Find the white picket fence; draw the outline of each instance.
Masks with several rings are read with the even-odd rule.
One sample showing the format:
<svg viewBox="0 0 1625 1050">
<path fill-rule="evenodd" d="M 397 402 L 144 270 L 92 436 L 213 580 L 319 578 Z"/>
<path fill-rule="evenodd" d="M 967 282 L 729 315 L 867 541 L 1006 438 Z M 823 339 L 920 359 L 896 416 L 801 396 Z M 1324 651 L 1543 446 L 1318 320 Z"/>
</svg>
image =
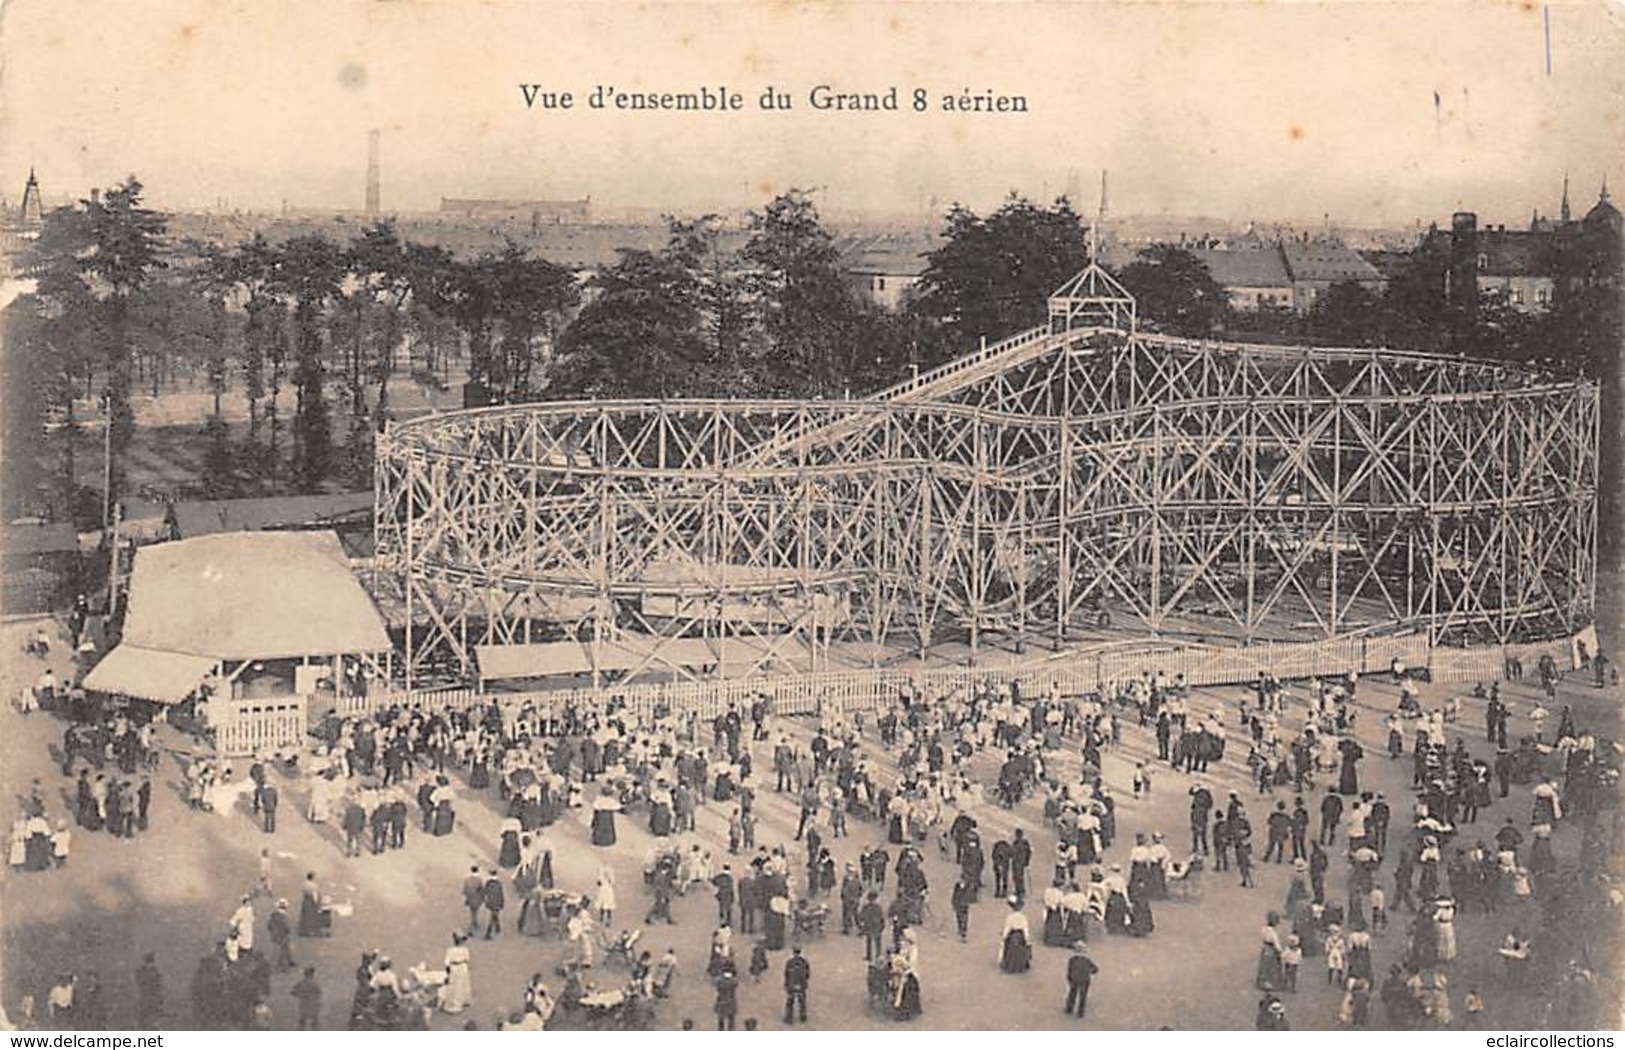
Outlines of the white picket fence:
<svg viewBox="0 0 1625 1050">
<path fill-rule="evenodd" d="M 222 757 L 234 757 L 298 746 L 303 743 L 307 730 L 307 700 L 300 695 L 257 700 L 225 701 L 211 706 L 216 750 Z"/>
<path fill-rule="evenodd" d="M 1527 646 L 1470 648 L 1430 647 L 1424 634 L 1388 637 L 1349 636 L 1327 640 L 1235 646 L 1152 644 L 1131 648 L 1109 647 L 1007 668 L 952 668 L 914 671 L 869 669 L 712 680 L 601 686 L 596 692 L 588 688 L 486 694 L 471 688 L 407 691 L 374 690 L 366 695 L 339 697 L 334 711 L 341 716 L 364 716 L 396 705 L 432 712 L 463 709 L 489 701 L 511 708 L 531 703 L 541 707 L 559 706 L 594 696 L 617 697 L 635 712 L 682 711 L 708 720 L 732 706 L 745 708 L 760 694 L 771 698 L 774 712 L 785 715 L 871 711 L 892 702 L 904 688 L 919 688 L 934 696 L 984 683 L 998 685 L 1016 682 L 1025 695 L 1047 694 L 1057 684 L 1064 695 L 1080 695 L 1161 671 L 1170 680 L 1180 674 L 1191 687 L 1250 684 L 1265 670 L 1282 679 L 1388 672 L 1397 658 L 1406 668 L 1429 668 L 1436 682 L 1492 681 L 1503 676 L 1508 654 L 1515 652 L 1532 669 L 1542 653 L 1550 653 L 1565 667 L 1572 665 L 1573 639 Z M 222 754 L 243 754 L 296 741 L 304 732 L 303 700 L 296 713 L 271 701 L 258 711 L 243 703 L 216 732 Z"/>
</svg>

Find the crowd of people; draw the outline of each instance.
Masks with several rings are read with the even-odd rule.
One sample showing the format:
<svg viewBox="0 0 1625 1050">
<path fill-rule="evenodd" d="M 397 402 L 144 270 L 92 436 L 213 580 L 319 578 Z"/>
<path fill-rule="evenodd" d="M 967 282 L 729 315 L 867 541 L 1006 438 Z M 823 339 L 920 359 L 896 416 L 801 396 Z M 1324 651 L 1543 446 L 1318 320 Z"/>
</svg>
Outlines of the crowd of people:
<svg viewBox="0 0 1625 1050">
<path fill-rule="evenodd" d="M 299 813 L 349 859 L 407 849 L 408 831 L 441 838 L 456 831 L 460 805 L 494 808 L 499 827 L 489 862 L 471 868 L 457 897 L 466 912 L 437 966 L 396 967 L 384 951 L 367 951 L 359 964 L 347 1022 L 354 1028 L 428 1028 L 440 1014 L 474 1025 L 473 944 L 513 935 L 563 941 L 559 970 L 534 976 L 501 1012 L 496 1027 L 646 1026 L 672 991 L 679 959 L 642 943 L 656 927 L 678 923 L 677 901 L 708 896 L 714 905 L 706 963 L 682 969 L 710 983 L 718 1029 L 736 1026 L 740 984 L 782 971 L 786 1024 L 806 1022 L 813 967 L 803 946 L 830 931 L 862 944 L 868 1009 L 902 1023 L 923 1016 L 929 1003 L 919 932 L 932 924 L 935 865 L 953 874 L 939 883 L 960 941 L 985 938 L 998 972 L 1020 979 L 1041 951 L 1055 951 L 1067 978 L 1055 1004 L 1081 1018 L 1099 967 L 1088 945 L 1098 937 L 1155 938 L 1160 903 L 1193 890 L 1208 871 L 1254 887 L 1259 864 L 1291 865 L 1286 901 L 1267 907 L 1256 977 L 1259 1028 L 1284 1029 L 1305 960 L 1325 960 L 1328 981 L 1343 993 L 1331 1023 L 1371 1025 L 1374 995 L 1395 1027 L 1456 1024 L 1449 980 L 1459 919 L 1508 915 L 1508 933 L 1494 939 L 1508 980 L 1521 979 L 1536 948 L 1522 930 L 1569 922 L 1593 903 L 1620 831 L 1602 819 L 1617 790 L 1617 750 L 1563 714 L 1550 744 L 1543 730 L 1509 748 L 1507 706 L 1494 688 L 1479 691 L 1492 755 L 1476 755 L 1462 737 L 1458 703 L 1425 712 L 1411 686 L 1384 720 L 1390 762 L 1410 755 L 1415 801 L 1397 804 L 1362 786 L 1359 676 L 1308 682 L 1304 694 L 1265 674 L 1234 711 L 1203 707 L 1181 678 L 1155 673 L 1079 697 L 990 682 L 936 694 L 915 686 L 875 712 L 828 710 L 791 732 L 765 696 L 702 719 L 698 712 L 632 708 L 612 695 L 544 707 L 525 700 L 440 710 L 400 707 L 323 722 L 314 748 L 254 758 L 239 785 L 228 766 L 200 757 L 188 771 L 188 798 L 201 809 L 244 797 L 265 835 L 276 835 L 280 783 L 303 798 Z M 256 893 L 244 897 L 192 977 L 194 1015 L 209 1027 L 269 1027 L 273 1022 L 272 973 L 295 972 L 294 938 L 330 936 L 336 907 L 310 875 L 296 914 L 280 899 L 262 920 L 270 943 L 256 944 Z M 591 848 L 615 850 L 630 819 L 654 840 L 642 866 L 646 907 L 625 908 L 613 865 L 601 864 L 590 884 L 566 890 L 556 872 L 556 825 L 567 817 L 584 823 Z M 1121 804 L 1103 769 L 1129 731 L 1155 747 L 1155 758 L 1133 759 L 1132 797 L 1147 798 L 1170 776 L 1190 803 L 1190 849 L 1175 853 L 1165 829 L 1120 830 Z M 84 758 L 72 810 L 79 828 L 123 834 L 146 828 L 151 778 L 136 789 Z M 13 834 L 13 866 L 34 871 L 67 863 L 70 828 L 50 825 L 39 783 Z M 143 769 L 152 738 L 103 712 L 109 739 L 99 757 Z M 758 808 L 771 792 L 797 813 L 793 837 L 762 842 Z M 320 1026 L 322 985 L 309 967 L 291 990 L 302 1028 Z M 1559 862 L 1552 834 L 1564 821 L 1582 829 L 1574 864 Z M 1515 785 L 1528 790 L 1529 818 L 1497 811 Z M 142 998 L 144 1019 L 163 1014 L 161 987 L 149 978 Z M 991 901 L 1002 915 L 984 934 L 974 914 Z M 1347 864 L 1341 896 L 1327 884 L 1334 859 Z M 1471 987 L 1459 1014 L 1483 1010 Z M 1265 844 L 1255 858 L 1253 805 Z"/>
</svg>

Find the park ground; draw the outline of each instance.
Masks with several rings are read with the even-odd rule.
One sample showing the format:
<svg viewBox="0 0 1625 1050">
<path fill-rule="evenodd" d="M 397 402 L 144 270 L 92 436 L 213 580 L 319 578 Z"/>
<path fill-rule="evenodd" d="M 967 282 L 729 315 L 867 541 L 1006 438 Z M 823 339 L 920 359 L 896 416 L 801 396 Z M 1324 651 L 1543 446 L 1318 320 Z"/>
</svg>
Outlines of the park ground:
<svg viewBox="0 0 1625 1050">
<path fill-rule="evenodd" d="M 297 963 L 316 965 L 324 988 L 323 1027 L 345 1027 L 355 965 L 362 951 L 379 948 L 403 969 L 421 961 L 437 966 L 452 931 L 466 923 L 459 886 L 470 865 L 491 866 L 498 841 L 496 795 L 463 796 L 457 832 L 441 839 L 410 832 L 405 850 L 346 860 L 333 829 L 304 821 L 298 784 L 286 784 L 279 832 L 265 836 L 247 810 L 209 814 L 189 810 L 179 796 L 187 739 L 172 734 L 155 789 L 152 829 L 129 842 L 78 831 L 70 864 L 60 872 L 0 874 L 0 998 L 13 1017 L 24 994 L 40 1001 L 60 971 L 99 972 L 110 1026 L 134 1025 L 134 971 L 144 953 L 154 951 L 163 972 L 171 1026 L 193 1027 L 188 983 L 198 957 L 222 937 L 238 897 L 256 884 L 260 849 L 274 853 L 273 889 L 297 908 L 299 883 L 308 870 L 353 913 L 339 918 L 332 939 L 295 941 Z M 930 1029 L 1155 1029 L 1248 1029 L 1254 1024 L 1256 941 L 1265 913 L 1285 901 L 1290 868 L 1260 864 L 1256 888 L 1241 889 L 1233 873 L 1206 873 L 1199 897 L 1159 904 L 1154 937 L 1144 940 L 1096 936 L 1088 949 L 1100 968 L 1085 1022 L 1063 1017 L 1065 951 L 1039 947 L 1030 974 L 1007 976 L 995 964 L 1004 905 L 987 899 L 973 910 L 969 943 L 959 943 L 945 899 L 956 869 L 931 846 L 925 863 L 936 905 L 920 940 L 924 1015 L 906 1027 Z M 1451 972 L 1456 1011 L 1470 985 L 1484 994 L 1486 1027 L 1527 1029 L 1560 1023 L 1550 986 L 1567 959 L 1519 993 L 1505 987 L 1494 948 L 1513 923 L 1539 931 L 1538 903 L 1526 903 L 1493 916 L 1467 915 L 1458 923 L 1462 953 Z M 581 813 L 572 813 L 552 829 L 560 887 L 588 892 L 604 863 L 615 869 L 621 899 L 614 926 L 639 927 L 649 902 L 642 886 L 642 862 L 653 841 L 635 819 L 621 819 L 618 847 L 593 849 Z M 1123 862 L 1135 832 L 1163 831 L 1177 851 L 1186 838 L 1188 776 L 1160 767 L 1149 800 L 1130 797 L 1133 763 L 1155 754 L 1148 732 L 1128 725 L 1122 747 L 1106 757 L 1104 777 L 1118 799 L 1120 836 L 1108 859 Z M 681 961 L 674 995 L 657 1008 L 655 1027 L 674 1028 L 691 1017 L 702 1030 L 714 1023 L 703 964 L 716 909 L 709 894 L 696 892 L 676 903 L 677 926 L 642 927 L 656 955 L 671 944 Z M 474 1019 L 483 1029 L 518 1006 L 531 973 L 551 974 L 566 952 L 560 941 L 510 933 L 473 944 Z M 813 969 L 810 1015 L 814 1027 L 856 1029 L 894 1026 L 865 1006 L 861 940 L 834 931 L 805 944 Z M 48 757 L 62 725 L 46 715 L 22 716 L 9 702 L 0 713 L 8 821 L 36 776 L 47 787 L 52 818 L 66 813 L 72 785 Z M 1393 684 L 1374 677 L 1361 684 L 1358 736 L 1370 756 L 1362 765 L 1362 785 L 1394 800 L 1397 824 L 1408 806 L 1410 757 L 1390 762 L 1383 754 L 1382 718 L 1397 700 Z M 1620 692 L 1571 673 L 1560 686 L 1559 704 L 1572 705 L 1579 724 L 1619 740 Z M 1035 841 L 1035 874 L 1042 879 L 1055 841 L 1032 801 L 978 814 L 985 843 L 1023 827 Z M 1311 964 L 1286 1006 L 1297 1029 L 1334 1028 L 1338 997 Z M 741 988 L 740 1018 L 757 1017 L 764 1029 L 782 1028 L 781 952 L 762 983 Z M 38 675 L 40 662 L 21 653 L 28 624 L 12 623 L 0 638 L 6 698 Z M 1266 803 L 1246 781 L 1243 743 L 1206 777 L 1218 797 L 1236 789 L 1261 827 Z M 758 842 L 770 845 L 791 840 L 797 815 L 793 798 L 762 790 Z M 1528 824 L 1527 787 L 1488 809 L 1476 829 L 1486 840 L 1507 815 Z M 726 860 L 726 819 L 713 803 L 700 816 L 697 840 Z M 1374 963 L 1379 977 L 1403 952 L 1405 915 L 1375 940 Z M 853 821 L 850 837 L 832 844 L 841 863 L 882 838 L 879 827 Z M 1527 682 L 1501 686 L 1514 705 L 1513 735 L 1527 730 L 1536 687 Z M 293 1026 L 292 975 L 277 975 L 270 996 L 276 1028 Z M 1469 698 L 1458 730 L 1474 753 L 1484 754 L 1481 707 Z M 1193 706 L 1234 708 L 1239 686 L 1198 690 Z M 1605 588 L 1604 648 L 1618 654 L 1617 595 Z M 1471 690 L 1470 685 L 1427 685 L 1423 701 L 1431 705 Z M 1576 830 L 1563 827 L 1556 836 L 1560 860 L 1577 851 Z M 804 720 L 778 719 L 775 726 L 806 741 L 812 729 Z M 1616 977 L 1604 963 L 1599 995 L 1619 1001 Z M 1345 866 L 1334 858 L 1328 892 L 1341 893 Z M 757 744 L 757 770 L 769 768 L 769 743 Z M 990 784 L 995 761 L 982 755 L 976 766 Z M 435 1027 L 461 1027 L 465 1020 L 441 1015 Z M 1041 924 L 1040 906 L 1027 903 L 1035 931 Z M 267 901 L 258 901 L 261 941 Z M 1060 764 L 1074 771 L 1075 753 Z"/>
</svg>

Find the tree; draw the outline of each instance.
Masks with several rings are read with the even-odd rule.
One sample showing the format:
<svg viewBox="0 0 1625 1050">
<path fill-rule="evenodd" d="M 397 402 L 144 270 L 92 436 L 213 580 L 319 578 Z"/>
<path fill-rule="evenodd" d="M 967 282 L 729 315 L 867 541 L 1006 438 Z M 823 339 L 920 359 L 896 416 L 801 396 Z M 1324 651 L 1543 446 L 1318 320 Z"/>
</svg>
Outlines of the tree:
<svg viewBox="0 0 1625 1050">
<path fill-rule="evenodd" d="M 162 268 L 166 217 L 142 205 L 143 186 L 134 175 L 70 208 L 53 212 L 29 255 L 39 276 L 40 307 L 54 332 L 41 334 L 60 349 L 72 344 L 79 352 L 87 349 L 81 339 L 91 337 L 97 345 L 95 354 L 71 354 L 63 360 L 69 367 L 93 372 L 95 358 L 100 357 L 106 379 L 101 395 L 110 427 L 105 506 L 109 507 L 125 487 L 124 458 L 134 433 L 134 417 L 130 399 L 133 380 L 132 323 L 154 272 Z M 69 396 L 67 427 L 75 431 Z M 62 375 L 56 365 L 47 372 Z"/>
<path fill-rule="evenodd" d="M 675 253 L 622 249 L 618 261 L 593 279 L 594 296 L 560 337 L 558 362 L 548 389 L 549 396 L 607 398 L 668 398 L 690 392 L 699 372 L 706 368 L 706 345 L 701 333 L 700 294 L 692 274 Z"/>
<path fill-rule="evenodd" d="M 64 458 L 69 468 L 65 477 L 46 468 L 52 450 L 47 427 L 53 416 L 61 420 L 63 406 L 71 401 L 71 381 L 61 367 L 52 367 L 52 357 L 45 333 L 47 324 L 39 296 L 24 296 L 0 314 L 0 389 L 6 392 L 6 408 L 0 415 L 0 447 L 5 453 L 0 462 L 0 494 L 6 519 L 40 515 L 57 517 L 56 509 L 72 492 L 72 447 L 64 441 Z"/>
<path fill-rule="evenodd" d="M 664 254 L 685 272 L 699 313 L 704 367 L 696 367 L 683 384 L 686 393 L 697 396 L 747 396 L 768 389 L 770 340 L 762 322 L 762 312 L 754 294 L 755 275 L 732 253 L 724 252 L 720 246 L 721 220 L 713 214 L 689 220 L 668 217 L 669 240 Z"/>
<path fill-rule="evenodd" d="M 248 410 L 248 432 L 244 447 L 243 465 L 254 475 L 267 476 L 276 474 L 277 420 L 273 398 L 265 411 L 272 430 L 269 446 L 260 445 L 261 402 L 271 396 L 276 385 L 267 378 L 266 365 L 274 361 L 280 370 L 284 306 L 273 286 L 277 253 L 261 234 L 256 233 L 253 238 L 226 254 L 221 261 L 221 266 L 234 285 L 244 313 L 241 347 L 241 359 Z"/>
<path fill-rule="evenodd" d="M 984 218 L 956 203 L 946 216 L 943 245 L 929 256 L 928 266 L 920 281 L 921 293 L 911 305 L 910 311 L 939 330 L 939 336 L 927 344 L 923 366 L 935 365 L 972 350 L 981 338 L 1000 339 L 1045 322 L 1048 296 L 1089 263 L 1086 229 L 1066 198 L 1058 198 L 1050 208 L 1041 208 L 1013 192 L 997 211 Z"/>
<path fill-rule="evenodd" d="M 1326 345 L 1345 346 L 1367 346 L 1379 343 L 1381 330 L 1377 297 L 1356 281 L 1340 281 L 1329 286 L 1324 294 L 1317 297 L 1310 310 L 1308 321 L 1310 334 L 1316 341 Z"/>
<path fill-rule="evenodd" d="M 404 263 L 410 287 L 410 317 L 417 336 L 414 343 L 424 350 L 424 371 L 431 376 L 448 361 L 457 344 L 455 315 L 458 268 L 450 252 L 441 247 L 408 242 L 404 246 Z"/>
<path fill-rule="evenodd" d="M 25 264 L 38 273 L 35 293 L 22 297 L 6 311 L 5 353 L 7 409 L 3 412 L 7 507 L 24 494 L 37 495 L 37 480 L 25 465 L 49 456 L 55 459 L 50 496 L 46 500 L 48 512 L 60 519 L 70 519 L 77 504 L 77 449 L 84 435 L 75 411 L 75 397 L 82 386 L 88 397 L 99 362 L 105 362 L 104 312 L 79 258 L 89 247 L 84 209 L 72 206 L 47 213 L 39 236 L 25 256 Z M 100 525 L 98 508 L 94 523 Z"/>
<path fill-rule="evenodd" d="M 833 239 L 822 226 L 810 196 L 804 191 L 792 190 L 775 198 L 763 211 L 751 215 L 751 235 L 740 255 L 753 274 L 753 292 L 762 309 L 763 325 L 771 346 L 762 385 L 775 392 L 805 396 L 837 397 L 850 390 L 852 377 L 861 356 L 856 304 L 841 275 Z"/>
<path fill-rule="evenodd" d="M 433 275 L 421 271 L 421 262 L 431 256 L 413 255 L 391 221 L 383 220 L 371 225 L 351 247 L 349 254 L 351 269 L 373 301 L 381 307 L 380 326 L 371 365 L 372 379 L 378 384 L 373 414 L 380 426 L 387 411 L 389 381 L 394 376 L 396 351 L 407 331 L 407 304 L 419 279 L 431 280 Z"/>
<path fill-rule="evenodd" d="M 1142 251 L 1136 260 L 1123 268 L 1118 279 L 1136 300 L 1138 317 L 1171 334 L 1200 337 L 1209 335 L 1227 320 L 1230 312 L 1228 294 L 1212 277 L 1205 264 L 1190 252 L 1174 245 L 1158 244 Z"/>
<path fill-rule="evenodd" d="M 320 235 L 302 235 L 291 239 L 274 252 L 272 288 L 293 302 L 294 380 L 296 395 L 292 465 L 293 478 L 302 491 L 316 491 L 332 469 L 332 445 L 331 422 L 324 390 L 325 375 L 323 313 L 338 295 L 344 270 L 341 252 L 333 243 Z"/>
<path fill-rule="evenodd" d="M 111 502 L 123 491 L 125 479 L 124 457 L 134 433 L 134 415 L 130 400 L 132 381 L 130 319 L 136 299 L 146 288 L 152 272 L 165 266 L 160 255 L 167 224 L 166 216 L 141 206 L 143 186 L 133 174 L 123 182 L 81 203 L 86 213 L 87 250 L 81 257 L 84 273 L 100 285 L 107 318 L 104 327 L 108 365 L 108 415 L 112 429 L 107 499 Z"/>
<path fill-rule="evenodd" d="M 554 335 L 564 314 L 579 301 L 579 290 L 570 271 L 539 257 L 533 257 L 511 242 L 499 253 L 487 253 L 469 263 L 456 264 L 450 292 L 451 312 L 469 337 L 469 379 L 489 403 L 509 403 L 531 395 L 534 368 L 542 354 L 552 352 Z"/>
</svg>

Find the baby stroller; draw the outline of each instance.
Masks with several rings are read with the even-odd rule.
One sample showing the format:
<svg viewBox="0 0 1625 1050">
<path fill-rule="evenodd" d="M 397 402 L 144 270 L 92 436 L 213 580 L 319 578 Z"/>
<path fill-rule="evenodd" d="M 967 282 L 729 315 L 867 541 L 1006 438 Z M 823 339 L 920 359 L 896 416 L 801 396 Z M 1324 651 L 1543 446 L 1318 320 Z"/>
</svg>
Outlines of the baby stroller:
<svg viewBox="0 0 1625 1050">
<path fill-rule="evenodd" d="M 1204 869 L 1204 858 L 1199 854 L 1192 854 L 1188 860 L 1182 862 L 1176 859 L 1170 861 L 1166 880 L 1170 898 L 1198 899 L 1201 895 L 1201 876 Z"/>
<path fill-rule="evenodd" d="M 606 965 L 615 965 L 630 972 L 636 964 L 639 949 L 638 945 L 642 934 L 642 930 L 624 930 L 612 940 L 606 938 L 604 945 L 605 954 L 604 958 Z"/>
<path fill-rule="evenodd" d="M 891 969 L 884 956 L 867 967 L 867 997 L 869 1009 L 889 1014 L 892 1008 Z"/>
<path fill-rule="evenodd" d="M 796 937 L 815 936 L 821 937 L 824 933 L 829 914 L 829 906 L 820 904 L 816 905 L 803 901 L 798 904 L 793 913 L 793 930 Z"/>
</svg>

